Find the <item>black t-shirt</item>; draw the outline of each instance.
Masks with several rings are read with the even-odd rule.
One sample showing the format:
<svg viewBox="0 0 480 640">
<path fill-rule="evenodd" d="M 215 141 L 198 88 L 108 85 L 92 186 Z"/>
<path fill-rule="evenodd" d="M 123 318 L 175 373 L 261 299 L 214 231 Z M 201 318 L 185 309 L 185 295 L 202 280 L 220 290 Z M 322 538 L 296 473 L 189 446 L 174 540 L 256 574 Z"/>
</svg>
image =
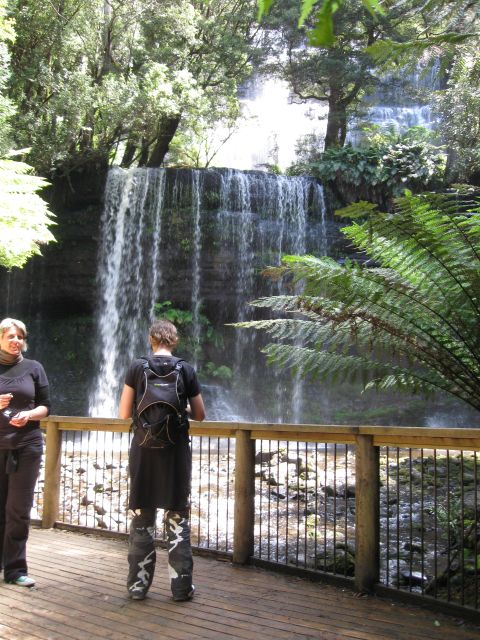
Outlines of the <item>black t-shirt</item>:
<svg viewBox="0 0 480 640">
<path fill-rule="evenodd" d="M 41 405 L 50 409 L 49 383 L 43 366 L 37 361 L 24 358 L 20 363 L 13 365 L 0 365 L 0 394 L 12 393 L 13 397 L 8 407 L 16 412 L 30 410 Z M 0 448 L 5 449 L 17 448 L 41 439 L 40 424 L 38 420 L 29 422 L 22 428 L 18 428 L 9 424 L 9 420 L 0 411 Z"/>
<path fill-rule="evenodd" d="M 148 449 L 139 447 L 134 436 L 129 455 L 130 488 L 129 509 L 145 508 L 183 509 L 188 505 L 191 477 L 191 453 L 188 435 L 188 425 L 174 446 L 163 449 Z M 135 390 L 135 402 L 139 402 L 144 390 L 143 365 L 146 359 L 136 359 L 129 368 L 124 382 Z M 188 400 L 198 395 L 201 391 L 195 370 L 189 363 L 182 361 L 182 372 L 184 391 L 182 399 L 185 407 Z M 172 370 L 177 358 L 171 356 L 157 356 L 149 357 L 150 367 L 161 376 Z"/>
</svg>

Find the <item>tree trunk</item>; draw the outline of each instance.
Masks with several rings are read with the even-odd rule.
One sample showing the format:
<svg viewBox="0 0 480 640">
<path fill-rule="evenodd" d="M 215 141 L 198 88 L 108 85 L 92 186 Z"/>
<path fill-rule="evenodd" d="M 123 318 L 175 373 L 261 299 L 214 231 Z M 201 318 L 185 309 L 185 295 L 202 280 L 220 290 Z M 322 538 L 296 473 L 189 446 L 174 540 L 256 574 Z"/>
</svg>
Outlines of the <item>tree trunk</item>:
<svg viewBox="0 0 480 640">
<path fill-rule="evenodd" d="M 346 106 L 344 101 L 340 100 L 338 94 L 332 91 L 328 101 L 329 107 L 325 140 L 325 149 L 336 147 L 343 147 L 345 141 L 347 130 L 347 121 Z"/>
<path fill-rule="evenodd" d="M 180 115 L 163 120 L 160 126 L 160 132 L 156 140 L 155 145 L 150 155 L 147 165 L 149 167 L 157 167 L 161 166 L 168 151 L 170 143 L 178 128 L 181 117 Z"/>
<path fill-rule="evenodd" d="M 139 167 L 143 167 L 148 166 L 149 152 L 149 148 L 150 150 L 149 144 L 146 142 L 144 138 L 142 138 L 139 158 L 138 159 L 138 165 Z"/>
<path fill-rule="evenodd" d="M 137 146 L 132 140 L 128 140 L 126 144 L 125 149 L 120 165 L 122 167 L 126 167 L 126 168 L 130 167 L 135 157 L 137 150 Z"/>
</svg>

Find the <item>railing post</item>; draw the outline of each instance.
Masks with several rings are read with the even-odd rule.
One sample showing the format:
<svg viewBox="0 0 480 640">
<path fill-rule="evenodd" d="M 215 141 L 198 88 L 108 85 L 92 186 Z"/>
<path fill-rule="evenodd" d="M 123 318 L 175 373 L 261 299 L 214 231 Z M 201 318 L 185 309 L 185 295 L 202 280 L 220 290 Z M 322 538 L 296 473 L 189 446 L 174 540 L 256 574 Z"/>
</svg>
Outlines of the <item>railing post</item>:
<svg viewBox="0 0 480 640">
<path fill-rule="evenodd" d="M 42 528 L 49 528 L 53 527 L 58 518 L 59 508 L 60 486 L 61 437 L 61 433 L 56 422 L 48 421 L 46 431 L 45 475 L 43 503 Z"/>
<path fill-rule="evenodd" d="M 235 469 L 235 490 L 234 523 L 233 562 L 243 564 L 253 555 L 254 543 L 254 513 L 255 481 L 254 477 L 255 465 L 255 441 L 250 438 L 250 431 L 242 430 L 236 430 Z"/>
<path fill-rule="evenodd" d="M 373 445 L 373 435 L 358 435 L 356 439 L 356 464 L 355 531 L 356 546 L 355 551 L 355 589 L 360 592 L 372 592 L 379 579 L 379 449 Z"/>
</svg>

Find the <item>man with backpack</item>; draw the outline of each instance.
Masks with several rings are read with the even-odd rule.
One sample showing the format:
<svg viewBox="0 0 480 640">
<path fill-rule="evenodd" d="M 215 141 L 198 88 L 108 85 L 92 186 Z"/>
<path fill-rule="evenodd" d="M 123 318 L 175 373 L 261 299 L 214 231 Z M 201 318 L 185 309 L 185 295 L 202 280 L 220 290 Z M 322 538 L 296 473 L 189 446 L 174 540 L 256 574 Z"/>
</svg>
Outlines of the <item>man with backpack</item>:
<svg viewBox="0 0 480 640">
<path fill-rule="evenodd" d="M 149 339 L 153 354 L 148 358 L 139 358 L 133 361 L 127 372 L 119 406 L 119 418 L 132 419 L 134 432 L 129 454 L 130 494 L 128 507 L 135 512 L 130 527 L 128 559 L 129 567 L 127 582 L 129 598 L 143 601 L 152 583 L 156 563 L 155 540 L 156 513 L 158 508 L 164 509 L 164 520 L 167 534 L 169 575 L 173 599 L 177 601 L 191 600 L 194 592 L 192 580 L 193 563 L 190 540 L 189 506 L 192 461 L 189 434 L 188 417 L 201 422 L 206 416 L 200 387 L 195 370 L 190 364 L 171 355 L 178 342 L 177 328 L 168 321 L 159 319 L 149 329 Z"/>
</svg>

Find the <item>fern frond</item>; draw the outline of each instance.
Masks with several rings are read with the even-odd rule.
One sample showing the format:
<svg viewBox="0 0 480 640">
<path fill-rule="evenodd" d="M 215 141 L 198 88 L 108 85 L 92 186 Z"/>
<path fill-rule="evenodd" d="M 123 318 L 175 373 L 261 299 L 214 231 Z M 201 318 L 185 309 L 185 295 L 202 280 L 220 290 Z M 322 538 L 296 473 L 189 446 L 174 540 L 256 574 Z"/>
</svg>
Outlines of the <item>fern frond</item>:
<svg viewBox="0 0 480 640">
<path fill-rule="evenodd" d="M 361 264 L 347 260 L 342 266 L 329 257 L 285 256 L 281 271 L 298 293 L 288 296 L 271 296 L 252 302 L 254 306 L 271 310 L 276 316 L 287 314 L 292 317 L 242 323 L 238 326 L 265 331 L 273 341 L 265 350 L 270 361 L 297 369 L 305 375 L 343 379 L 360 376 L 366 388 L 386 389 L 394 387 L 416 391 L 438 389 L 448 392 L 480 410 L 480 248 L 480 212 L 470 204 L 459 211 L 458 202 L 450 197 L 429 194 L 422 196 L 409 196 L 398 200 L 396 214 L 372 213 L 365 222 L 355 222 L 344 230 L 345 235 L 374 262 Z"/>
<path fill-rule="evenodd" d="M 371 218 L 367 225 L 353 225 L 343 231 L 358 246 L 367 250 L 369 256 L 378 262 L 395 270 L 411 283 L 419 293 L 419 299 L 427 297 L 432 310 L 438 314 L 446 310 L 442 317 L 462 339 L 469 340 L 476 353 L 478 344 L 466 327 L 471 327 L 471 318 L 478 315 L 480 308 L 478 293 L 478 253 L 473 240 L 479 227 L 479 219 L 477 215 L 464 216 L 446 216 L 428 208 L 425 202 L 416 198 L 403 199 L 403 208 L 398 216 L 383 214 Z M 412 207 L 417 215 L 411 216 Z"/>
</svg>

